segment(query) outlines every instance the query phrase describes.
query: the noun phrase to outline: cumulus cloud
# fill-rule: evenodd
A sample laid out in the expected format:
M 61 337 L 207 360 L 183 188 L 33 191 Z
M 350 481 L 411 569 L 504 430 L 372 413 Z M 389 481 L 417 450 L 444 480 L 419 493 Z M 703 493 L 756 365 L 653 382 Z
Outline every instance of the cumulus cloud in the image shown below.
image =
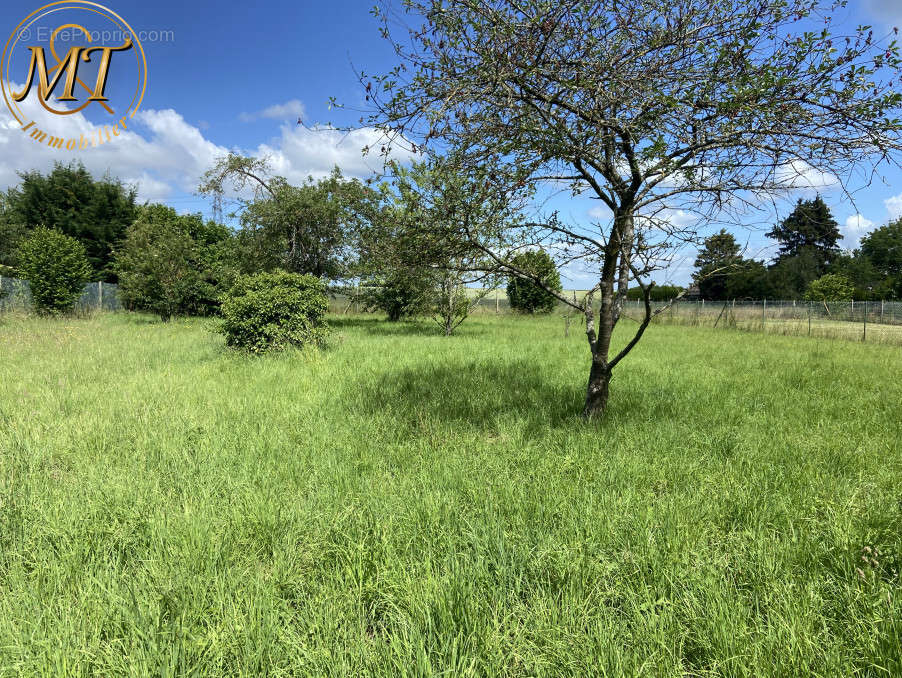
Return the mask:
M 856 214 L 848 217 L 845 221 L 841 230 L 846 246 L 850 248 L 857 247 L 861 238 L 873 229 L 875 225 L 874 221 L 869 220 L 860 214 Z
M 833 174 L 820 171 L 800 159 L 779 166 L 775 173 L 775 180 L 786 187 L 803 191 L 812 191 L 834 187 L 839 183 L 839 179 Z
M 337 165 L 345 175 L 361 178 L 365 177 L 382 168 L 382 157 L 377 155 L 364 156 L 361 149 L 368 147 L 378 149 L 385 141 L 384 134 L 370 127 L 346 132 L 328 127 L 309 129 L 302 126 L 282 125 L 280 138 L 274 144 L 261 144 L 255 151 L 255 156 L 268 158 L 275 173 L 285 177 L 292 183 L 300 183 L 309 176 L 316 178 L 325 176 Z M 416 158 L 411 152 L 396 147 L 392 155 L 393 159 L 403 162 Z
M 609 221 L 613 216 L 613 212 L 605 205 L 601 206 L 592 207 L 588 212 L 588 216 L 597 221 Z
M 57 162 L 81 161 L 95 176 L 109 174 L 137 187 L 140 200 L 164 201 L 175 194 L 194 192 L 201 176 L 216 160 L 231 150 L 208 139 L 200 128 L 189 123 L 175 110 L 141 110 L 133 120 L 127 121 L 128 129 L 111 142 L 81 151 L 60 150 L 36 141 L 6 112 L 0 113 L 0 191 L 19 184 L 18 172 L 34 170 L 46 172 Z M 284 176 L 293 182 L 302 182 L 307 176 L 324 177 L 337 164 L 347 176 L 362 178 L 381 167 L 381 158 L 364 158 L 361 148 L 384 143 L 380 133 L 372 128 L 345 133 L 329 128 L 312 129 L 284 124 L 278 139 L 249 149 L 235 149 L 244 154 L 269 159 L 274 173 Z M 102 126 L 94 124 L 80 113 L 63 117 L 45 115 L 32 97 L 22 105 L 26 116 L 32 116 L 42 132 L 64 138 L 95 137 Z M 412 154 L 399 151 L 392 158 L 403 161 L 411 158 Z
M 301 119 L 305 116 L 305 109 L 301 101 L 297 99 L 293 99 L 284 103 L 274 105 L 259 111 L 251 113 L 244 112 L 239 115 L 239 119 L 243 122 L 252 122 L 261 119 L 267 119 L 282 120 L 298 118 Z
M 889 198 L 884 201 L 885 206 L 891 217 L 891 218 L 896 219 L 902 217 L 902 194 L 900 194 Z

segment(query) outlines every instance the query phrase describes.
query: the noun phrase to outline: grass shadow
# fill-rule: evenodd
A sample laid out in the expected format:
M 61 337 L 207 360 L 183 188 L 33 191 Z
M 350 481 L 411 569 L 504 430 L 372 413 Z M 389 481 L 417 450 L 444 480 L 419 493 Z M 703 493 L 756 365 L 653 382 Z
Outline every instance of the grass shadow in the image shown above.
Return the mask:
M 500 364 L 481 361 L 437 365 L 424 364 L 413 368 L 379 373 L 355 384 L 356 392 L 348 398 L 354 411 L 366 415 L 390 414 L 394 418 L 415 427 L 432 422 L 481 429 L 496 429 L 515 424 L 542 430 L 576 420 L 581 410 L 583 393 L 581 384 L 564 382 L 541 366 L 522 361 Z

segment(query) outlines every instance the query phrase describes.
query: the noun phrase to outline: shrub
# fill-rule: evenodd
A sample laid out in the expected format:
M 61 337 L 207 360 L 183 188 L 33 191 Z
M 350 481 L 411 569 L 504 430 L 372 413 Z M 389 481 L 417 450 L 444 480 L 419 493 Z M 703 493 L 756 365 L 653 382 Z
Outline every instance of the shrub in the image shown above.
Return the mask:
M 547 313 L 553 310 L 557 302 L 555 297 L 532 280 L 513 275 L 508 282 L 507 293 L 511 308 L 524 313 Z M 514 266 L 535 276 L 544 282 L 547 287 L 559 292 L 562 288 L 559 275 L 554 260 L 542 249 L 525 251 L 518 254 L 511 260 Z
M 149 205 L 141 208 L 137 221 L 128 227 L 125 238 L 115 255 L 115 270 L 118 274 L 120 299 L 129 309 L 149 311 L 157 314 L 166 322 L 174 315 L 191 314 L 209 314 L 216 309 L 217 299 L 226 288 L 224 283 L 230 276 L 227 251 L 232 239 L 230 231 L 225 227 L 211 222 L 205 223 L 200 215 L 180 215 L 170 207 L 162 205 Z
M 809 301 L 842 301 L 852 299 L 853 293 L 853 286 L 849 280 L 843 276 L 838 274 L 827 274 L 811 282 L 805 294 L 805 299 Z
M 367 311 L 378 309 L 386 313 L 389 321 L 393 322 L 423 314 L 429 310 L 431 298 L 434 294 L 435 276 L 428 268 L 400 268 L 382 276 L 376 276 L 366 281 L 363 295 Z
M 651 289 L 650 298 L 651 302 L 667 302 L 677 297 L 684 291 L 683 287 L 672 285 L 657 285 Z M 633 301 L 644 299 L 644 294 L 642 288 L 637 286 L 629 289 L 627 292 L 627 299 Z
M 274 272 L 239 277 L 233 287 L 223 298 L 221 309 L 223 320 L 219 328 L 230 347 L 256 353 L 309 344 L 320 345 L 325 339 L 328 329 L 324 320 L 328 307 L 325 286 L 319 279 L 309 275 Z
M 20 244 L 17 255 L 19 274 L 29 282 L 34 308 L 40 313 L 57 314 L 71 311 L 83 292 L 85 284 L 90 280 L 92 269 L 87 259 L 84 246 L 78 241 L 55 230 L 41 227 L 33 230 L 29 236 Z

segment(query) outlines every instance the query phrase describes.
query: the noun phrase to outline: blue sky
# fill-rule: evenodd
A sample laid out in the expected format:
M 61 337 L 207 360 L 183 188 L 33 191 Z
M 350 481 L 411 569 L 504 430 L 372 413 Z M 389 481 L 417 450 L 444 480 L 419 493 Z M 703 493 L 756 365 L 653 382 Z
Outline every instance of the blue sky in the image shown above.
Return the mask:
M 277 172 L 297 182 L 309 175 L 325 175 L 335 163 L 351 176 L 366 176 L 375 159 L 363 159 L 359 149 L 374 137 L 367 129 L 348 136 L 335 132 L 311 131 L 295 123 L 300 115 L 309 126 L 331 122 L 344 126 L 355 123 L 360 113 L 327 109 L 330 96 L 353 108 L 364 105 L 352 65 L 370 72 L 386 71 L 393 63 L 392 54 L 370 12 L 371 0 L 347 0 L 246 3 L 110 0 L 104 3 L 147 37 L 143 42 L 148 64 L 147 90 L 139 115 L 123 137 L 97 149 L 76 153 L 40 147 L 21 132 L 4 106 L 0 107 L 0 190 L 17 183 L 17 171 L 50 169 L 54 160 L 80 159 L 96 174 L 110 173 L 137 185 L 141 199 L 168 203 L 180 210 L 210 212 L 209 203 L 193 195 L 199 176 L 217 156 L 231 149 L 269 158 Z M 902 213 L 902 172 L 889 169 L 885 174 L 886 186 L 879 181 L 857 195 L 854 206 L 831 188 L 821 188 L 846 236 L 845 246 L 854 246 L 862 233 Z M 875 24 L 878 34 L 902 23 L 902 0 L 851 0 L 847 21 Z M 0 7 L 0 30 L 5 38 L 23 18 L 44 3 L 7 0 Z M 595 204 L 588 199 L 559 196 L 553 204 L 567 220 L 590 222 Z M 687 250 L 678 255 L 672 268 L 658 276 L 659 281 L 687 282 L 694 252 Z M 741 229 L 736 236 L 760 259 L 772 253 L 762 231 Z M 104 121 L 102 108 L 94 108 L 64 121 L 87 130 Z M 115 93 L 135 79 L 114 56 L 110 92 Z M 581 288 L 588 279 L 581 270 L 566 269 L 567 283 Z M 799 197 L 815 193 L 800 190 Z

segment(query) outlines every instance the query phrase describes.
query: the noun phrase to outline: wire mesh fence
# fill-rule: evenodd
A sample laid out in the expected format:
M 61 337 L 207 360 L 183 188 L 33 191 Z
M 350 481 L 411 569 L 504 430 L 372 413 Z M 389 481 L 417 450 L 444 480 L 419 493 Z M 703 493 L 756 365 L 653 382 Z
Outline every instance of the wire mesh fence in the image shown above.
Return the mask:
M 775 334 L 836 338 L 902 345 L 902 302 L 885 300 L 869 301 L 813 302 L 794 300 L 718 301 L 680 300 L 655 318 L 657 323 L 753 331 Z M 643 313 L 640 302 L 630 301 L 625 311 L 629 317 L 639 321 Z
M 902 345 L 902 302 L 886 300 L 869 301 L 811 302 L 799 300 L 733 300 L 727 301 L 679 300 L 654 318 L 653 323 L 729 329 L 788 335 L 833 338 Z M 361 289 L 348 288 L 331 296 L 330 311 L 339 314 L 354 314 L 367 312 Z M 485 293 L 474 305 L 472 314 L 509 314 L 513 312 L 503 288 Z M 638 322 L 644 314 L 644 302 L 635 300 L 625 301 L 624 316 Z M 563 316 L 567 328 L 576 321 L 576 311 L 561 303 L 554 313 Z M 580 304 L 586 291 L 568 290 L 563 293 Z M 666 302 L 652 303 L 653 310 L 667 306 Z M 477 296 L 481 291 L 471 289 L 472 295 Z
M 902 301 L 888 300 L 825 302 L 811 302 L 796 300 L 733 300 L 729 301 L 679 300 L 654 318 L 654 323 L 741 330 L 776 334 L 845 339 L 902 346 Z M 76 312 L 121 310 L 117 284 L 95 282 L 87 284 L 75 308 Z M 0 312 L 31 309 L 31 294 L 27 281 L 8 277 L 0 277 Z M 350 287 L 330 294 L 330 311 L 335 314 L 356 314 L 368 312 L 362 289 Z M 495 289 L 484 294 L 475 301 L 471 313 L 476 314 L 509 314 L 513 311 L 504 289 Z M 638 322 L 644 313 L 643 301 L 625 301 L 624 316 Z M 576 315 L 572 308 L 560 303 L 554 313 L 564 316 L 568 328 Z M 570 290 L 563 292 L 578 304 L 584 297 L 585 291 Z M 482 290 L 468 290 L 476 298 Z M 664 307 L 666 303 L 654 303 L 653 308 Z
M 81 296 L 75 306 L 75 312 L 102 311 L 119 311 L 122 307 L 118 297 L 118 286 L 110 283 L 95 282 L 86 284 Z M 24 280 L 0 276 L 0 312 L 5 312 L 17 310 L 27 311 L 32 309 L 32 299 L 29 283 Z

